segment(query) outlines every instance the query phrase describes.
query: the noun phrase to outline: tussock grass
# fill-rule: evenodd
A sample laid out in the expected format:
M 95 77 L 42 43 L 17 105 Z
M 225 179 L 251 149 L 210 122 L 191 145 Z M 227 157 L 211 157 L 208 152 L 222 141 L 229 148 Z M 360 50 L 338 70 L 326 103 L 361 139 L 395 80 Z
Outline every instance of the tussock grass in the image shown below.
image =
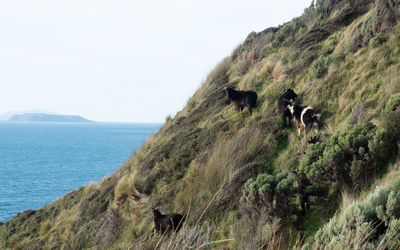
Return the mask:
M 344 212 L 348 206 L 355 202 L 356 198 L 355 199 L 355 194 L 350 191 L 351 190 L 342 190 L 341 196 L 341 200 L 340 205 L 338 211 L 340 213 Z
M 272 77 L 273 69 L 274 71 L 275 62 L 271 60 L 268 60 L 264 65 L 262 69 L 261 74 L 264 78 L 267 78 Z
M 56 220 L 56 224 L 61 225 L 64 229 L 61 235 L 60 236 L 61 241 L 65 243 L 68 243 L 73 233 L 74 226 L 76 221 L 77 221 L 77 213 L 74 211 L 66 210 L 62 210 L 60 213 L 60 214 Z
M 45 237 L 50 230 L 51 228 L 51 224 L 49 220 L 45 220 L 47 221 L 42 222 L 40 225 L 39 233 L 40 237 Z
M 284 81 L 286 76 L 285 71 L 286 70 L 284 65 L 282 61 L 278 61 L 275 65 L 272 73 L 273 77 L 276 82 L 280 83 Z

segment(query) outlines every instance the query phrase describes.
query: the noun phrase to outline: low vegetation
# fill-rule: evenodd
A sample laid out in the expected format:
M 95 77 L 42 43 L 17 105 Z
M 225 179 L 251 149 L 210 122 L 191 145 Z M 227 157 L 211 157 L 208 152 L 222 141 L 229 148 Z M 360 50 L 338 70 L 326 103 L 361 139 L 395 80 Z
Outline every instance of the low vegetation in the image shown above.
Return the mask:
M 400 222 L 399 217 L 400 213 L 400 196 L 398 192 L 400 185 L 400 177 L 395 180 L 386 187 L 379 187 L 365 198 L 361 201 L 357 201 L 350 204 L 345 211 L 331 220 L 316 233 L 314 239 L 315 241 L 314 246 L 323 246 L 332 249 L 336 248 L 369 249 L 398 249 L 400 246 Z

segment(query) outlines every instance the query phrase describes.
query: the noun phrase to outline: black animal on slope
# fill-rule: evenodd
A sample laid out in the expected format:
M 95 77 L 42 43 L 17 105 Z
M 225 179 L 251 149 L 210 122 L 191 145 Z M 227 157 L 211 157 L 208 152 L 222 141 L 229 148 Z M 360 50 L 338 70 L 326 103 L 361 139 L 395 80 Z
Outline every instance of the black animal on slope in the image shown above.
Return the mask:
M 290 127 L 290 121 L 293 117 L 292 114 L 288 108 L 289 107 L 287 106 L 292 104 L 291 100 L 295 101 L 294 100 L 296 99 L 297 95 L 292 89 L 287 89 L 284 94 L 279 97 L 278 102 L 278 109 L 282 116 L 282 119 L 284 127 L 286 127 L 286 122 L 288 119 L 288 124 Z
M 227 95 L 230 100 L 234 102 L 237 111 L 242 111 L 246 106 L 249 110 L 250 114 L 252 114 L 252 109 L 255 108 L 257 100 L 257 96 L 256 92 L 252 91 L 237 91 L 232 87 L 225 87 L 223 90 Z
M 289 104 L 288 107 L 297 124 L 298 133 L 299 137 L 301 133 L 301 127 L 305 127 L 305 136 L 311 128 L 315 127 L 317 132 L 320 125 L 320 119 L 321 115 L 316 113 L 310 106 L 302 106 Z
M 154 231 L 163 234 L 172 230 L 176 232 L 178 232 L 182 226 L 183 223 L 185 219 L 185 217 L 180 214 L 174 214 L 176 213 L 170 214 L 164 214 L 166 215 L 161 214 L 161 213 L 158 208 L 153 208 L 154 220 L 154 226 L 155 224 Z

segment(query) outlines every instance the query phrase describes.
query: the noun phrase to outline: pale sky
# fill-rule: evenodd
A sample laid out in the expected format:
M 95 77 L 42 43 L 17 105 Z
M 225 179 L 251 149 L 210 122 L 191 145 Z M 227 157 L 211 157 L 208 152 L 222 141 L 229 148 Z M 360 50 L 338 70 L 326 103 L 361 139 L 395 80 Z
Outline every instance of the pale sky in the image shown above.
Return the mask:
M 151 0 L 144 1 L 126 0 L 0 0 L 0 114 L 11 111 L 42 109 L 62 114 L 81 115 L 89 120 L 121 122 L 163 122 L 168 115 L 174 115 L 184 107 L 189 98 L 203 82 L 207 75 L 220 60 L 231 54 L 232 50 L 243 41 L 250 32 L 257 31 L 284 23 L 302 14 L 304 9 L 310 5 L 311 0 Z

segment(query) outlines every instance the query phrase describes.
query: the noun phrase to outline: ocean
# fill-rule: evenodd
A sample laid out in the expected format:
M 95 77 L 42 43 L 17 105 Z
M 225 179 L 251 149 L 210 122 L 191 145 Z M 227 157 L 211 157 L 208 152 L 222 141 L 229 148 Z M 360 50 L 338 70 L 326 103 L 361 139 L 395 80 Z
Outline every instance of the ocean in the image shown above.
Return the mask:
M 24 123 L 0 122 L 0 222 L 6 222 L 19 212 L 29 209 L 37 209 L 49 203 L 75 189 L 86 185 L 92 182 L 100 182 L 103 177 L 111 174 L 120 168 L 124 161 L 148 139 L 151 134 L 157 132 L 161 124 L 98 123 Z

